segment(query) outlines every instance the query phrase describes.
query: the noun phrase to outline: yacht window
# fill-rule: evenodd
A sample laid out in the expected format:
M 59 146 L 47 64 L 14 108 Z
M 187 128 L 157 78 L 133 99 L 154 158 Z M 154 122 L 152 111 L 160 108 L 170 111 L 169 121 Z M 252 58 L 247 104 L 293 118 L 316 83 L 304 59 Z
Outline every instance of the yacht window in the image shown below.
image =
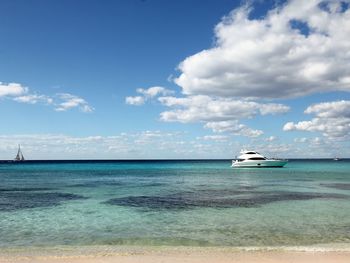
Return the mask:
M 253 158 L 249 158 L 249 160 L 265 160 L 265 158 L 261 157 L 251 157 Z
M 245 154 L 257 154 L 254 152 L 248 152 Z

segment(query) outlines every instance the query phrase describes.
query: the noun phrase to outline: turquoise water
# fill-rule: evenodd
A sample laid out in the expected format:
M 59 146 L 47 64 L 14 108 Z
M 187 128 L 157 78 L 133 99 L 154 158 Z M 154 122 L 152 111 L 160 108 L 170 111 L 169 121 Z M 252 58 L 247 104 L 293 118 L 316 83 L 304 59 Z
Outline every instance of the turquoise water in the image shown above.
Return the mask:
M 42 246 L 125 245 L 246 246 L 307 246 L 317 244 L 350 243 L 350 161 L 314 160 L 291 160 L 285 168 L 243 169 L 232 169 L 229 161 L 159 161 L 56 163 L 0 164 L 0 248 Z

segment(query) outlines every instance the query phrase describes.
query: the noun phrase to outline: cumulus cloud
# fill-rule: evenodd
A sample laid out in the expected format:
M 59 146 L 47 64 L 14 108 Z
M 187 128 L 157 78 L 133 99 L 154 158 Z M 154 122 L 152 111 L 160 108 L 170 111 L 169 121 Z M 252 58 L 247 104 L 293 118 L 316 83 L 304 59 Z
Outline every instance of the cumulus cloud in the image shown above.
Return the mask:
M 28 92 L 28 88 L 21 85 L 22 84 L 16 83 L 9 83 L 7 84 L 0 82 L 0 97 L 4 97 L 9 96 L 14 97 L 22 95 Z
M 210 141 L 223 142 L 227 142 L 229 138 L 228 136 L 222 135 L 206 135 L 204 136 L 195 138 L 198 140 Z
M 291 122 L 286 123 L 283 128 L 284 131 L 290 131 L 294 130 L 314 132 L 320 132 L 325 136 L 331 138 L 336 138 L 340 139 L 349 138 L 350 134 L 350 101 L 341 100 L 343 101 L 326 102 L 315 104 L 308 107 L 305 111 L 306 114 L 314 114 L 316 118 L 314 118 L 309 121 L 303 121 L 295 123 Z
M 210 128 L 215 132 L 227 132 L 231 134 L 252 137 L 261 135 L 263 132 L 259 130 L 253 130 L 238 122 L 238 120 L 249 118 L 251 118 L 259 114 L 261 115 L 272 114 L 281 114 L 289 111 L 289 107 L 281 104 L 271 103 L 259 103 L 251 101 L 230 99 L 231 98 L 215 98 L 205 95 L 197 95 L 195 96 L 189 96 L 181 98 L 173 97 L 159 97 L 158 99 L 164 106 L 171 107 L 173 110 L 161 112 L 160 116 L 161 120 L 169 122 L 180 122 L 184 123 L 197 122 L 204 122 L 206 128 Z
M 259 130 L 255 130 L 250 128 L 243 124 L 238 123 L 238 121 L 220 121 L 216 122 L 210 122 L 206 123 L 204 127 L 212 129 L 214 132 L 218 132 L 220 133 L 224 132 L 229 133 L 235 135 L 239 135 L 249 137 L 257 137 L 263 134 L 263 131 Z
M 309 140 L 305 137 L 301 137 L 303 138 L 294 138 L 294 142 L 299 143 L 304 143 L 308 141 Z
M 138 105 L 136 106 L 143 105 L 145 102 L 145 98 L 141 96 L 137 96 L 131 97 L 133 96 L 127 96 L 125 100 L 126 104 L 133 105 Z
M 73 108 L 78 108 L 80 111 L 85 112 L 91 112 L 94 110 L 84 99 L 74 95 L 67 93 L 60 93 L 56 96 L 63 102 L 58 103 L 55 108 L 56 111 L 66 111 Z
M 53 99 L 49 97 L 44 95 L 28 94 L 29 95 L 19 96 L 14 98 L 13 100 L 18 102 L 32 104 L 40 103 L 51 104 L 53 103 Z
M 300 144 L 274 141 L 266 141 L 256 137 L 251 138 L 243 144 L 236 140 L 231 142 L 230 137 L 222 134 L 212 135 L 207 135 L 200 137 L 192 138 L 189 134 L 179 131 L 140 131 L 131 133 L 121 133 L 109 136 L 103 136 L 99 135 L 91 136 L 72 136 L 60 134 L 33 134 L 11 135 L 0 135 L 0 159 L 13 159 L 17 151 L 18 144 L 20 144 L 26 159 L 81 159 L 85 158 L 92 159 L 97 157 L 103 159 L 125 159 L 130 158 L 134 159 L 177 158 L 231 158 L 242 149 L 254 149 L 268 156 L 275 157 L 320 157 L 349 156 L 350 152 L 350 147 L 344 147 L 344 143 L 348 146 L 349 142 L 333 141 L 326 138 L 313 138 L 305 139 L 305 143 Z
M 299 143 L 307 143 L 308 146 L 313 146 L 311 147 L 326 145 L 324 144 L 329 145 L 330 143 L 330 141 L 319 137 L 310 138 L 302 137 L 300 138 L 296 138 L 295 137 L 294 142 Z
M 240 120 L 253 118 L 258 115 L 281 114 L 288 112 L 290 107 L 279 103 L 267 103 L 267 101 L 300 97 L 317 93 L 337 91 L 350 91 L 350 16 L 349 1 L 333 0 L 291 0 L 270 10 L 261 18 L 252 18 L 252 6 L 244 5 L 234 10 L 215 26 L 215 42 L 213 46 L 186 58 L 177 66 L 181 74 L 172 79 L 182 90 L 184 97 L 178 97 L 161 94 L 158 99 L 162 105 L 171 108 L 159 114 L 162 121 L 189 123 L 199 122 L 216 132 L 225 132 L 253 137 L 264 133 L 260 130 L 254 130 L 240 123 Z M 348 131 L 348 118 L 341 106 L 337 105 L 337 111 L 331 112 L 313 107 L 308 108 L 305 113 L 317 115 L 310 121 L 295 123 L 291 122 L 284 125 L 284 130 L 299 130 L 318 131 L 329 137 L 344 137 Z M 153 96 L 143 91 L 139 90 L 145 99 Z M 333 113 L 334 117 L 328 115 Z
M 173 138 L 177 138 L 182 135 L 183 135 L 183 133 L 175 132 L 152 131 L 147 130 L 149 131 L 143 131 L 131 136 L 134 136 L 134 143 L 138 145 L 153 144 L 155 143 L 164 144 L 161 142 L 169 140 L 170 138 L 175 139 Z
M 146 89 L 140 88 L 135 91 L 143 96 L 129 96 L 125 98 L 125 103 L 131 105 L 139 106 L 142 105 L 148 100 L 161 95 L 164 96 L 169 95 L 174 93 L 174 92 L 163 87 L 156 86 Z
M 140 131 L 131 133 L 122 133 L 110 136 L 102 136 L 98 135 L 92 136 L 72 136 L 60 134 L 33 134 L 11 135 L 0 135 L 0 159 L 11 159 L 16 155 L 18 144 L 20 144 L 24 155 L 28 160 L 33 159 L 61 159 L 102 158 L 121 159 L 130 158 L 134 159 L 157 158 L 191 158 L 204 156 L 208 158 L 212 152 L 201 153 L 196 147 L 199 143 L 192 143 L 190 138 L 186 138 L 185 132 L 175 131 Z M 217 148 L 213 144 L 212 149 Z
M 271 136 L 267 138 L 265 138 L 265 141 L 270 142 L 276 141 L 277 139 L 277 137 L 275 136 Z
M 263 115 L 270 114 L 279 114 L 289 112 L 289 107 L 281 104 L 269 103 L 259 103 L 251 101 L 238 100 L 221 98 L 214 98 L 204 95 L 198 95 L 196 96 L 190 96 L 182 98 L 172 97 L 161 97 L 157 99 L 165 106 L 174 108 L 172 111 L 166 111 L 161 113 L 161 120 L 166 121 L 176 121 L 186 123 L 191 122 L 214 121 L 235 120 L 247 118 L 250 118 L 259 114 Z
M 180 76 L 174 80 L 182 89 L 184 94 L 193 95 L 205 95 L 260 98 L 287 98 L 298 97 L 314 93 L 334 91 L 350 91 L 350 9 L 344 3 L 350 1 L 331 0 L 333 1 L 313 0 L 308 1 L 300 0 L 291 0 L 285 4 L 270 11 L 261 19 L 249 18 L 252 8 L 244 6 L 234 10 L 215 27 L 215 45 L 211 48 L 204 50 L 185 59 L 179 64 Z
M 35 104 L 39 103 L 42 104 L 54 106 L 56 111 L 66 111 L 77 107 L 81 111 L 86 113 L 91 112 L 95 109 L 89 105 L 83 98 L 67 93 L 58 93 L 53 96 L 49 96 L 30 92 L 29 88 L 22 85 L 18 83 L 13 83 L 5 84 L 0 81 L 0 97 L 6 98 L 20 103 Z
M 305 110 L 305 113 L 310 114 L 315 114 L 319 117 L 324 118 L 334 118 L 341 117 L 350 118 L 350 101 L 340 100 L 342 101 L 327 102 L 323 103 L 315 104 L 309 107 Z
M 148 98 L 152 98 L 160 95 L 167 96 L 165 95 L 173 94 L 174 92 L 163 87 L 155 86 L 153 87 L 149 87 L 151 88 L 145 89 L 141 88 L 137 89 L 137 92 L 144 95 L 144 96 Z

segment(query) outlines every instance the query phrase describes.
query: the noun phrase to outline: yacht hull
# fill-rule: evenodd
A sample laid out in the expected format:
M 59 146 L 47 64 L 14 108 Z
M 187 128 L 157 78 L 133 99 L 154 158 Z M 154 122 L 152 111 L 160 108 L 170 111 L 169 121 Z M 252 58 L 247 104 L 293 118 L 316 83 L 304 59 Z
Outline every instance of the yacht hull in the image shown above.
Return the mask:
M 278 167 L 282 167 L 286 165 L 288 161 L 286 160 L 274 160 L 270 159 L 272 160 L 246 160 L 238 162 L 239 161 L 235 161 L 232 163 L 232 167 L 237 167 L 242 168 L 246 167 L 247 168 L 259 168 Z

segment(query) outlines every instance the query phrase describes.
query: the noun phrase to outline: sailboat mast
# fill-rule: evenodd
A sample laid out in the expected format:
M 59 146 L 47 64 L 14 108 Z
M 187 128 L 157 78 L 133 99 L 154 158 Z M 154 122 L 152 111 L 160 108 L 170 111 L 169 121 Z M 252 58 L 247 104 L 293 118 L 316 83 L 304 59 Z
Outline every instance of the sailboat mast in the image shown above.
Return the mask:
M 24 161 L 25 160 L 23 155 L 21 151 L 20 144 L 18 146 L 18 150 L 17 154 L 15 158 L 15 161 Z
M 23 154 L 21 150 L 21 161 L 24 161 L 25 160 Z

